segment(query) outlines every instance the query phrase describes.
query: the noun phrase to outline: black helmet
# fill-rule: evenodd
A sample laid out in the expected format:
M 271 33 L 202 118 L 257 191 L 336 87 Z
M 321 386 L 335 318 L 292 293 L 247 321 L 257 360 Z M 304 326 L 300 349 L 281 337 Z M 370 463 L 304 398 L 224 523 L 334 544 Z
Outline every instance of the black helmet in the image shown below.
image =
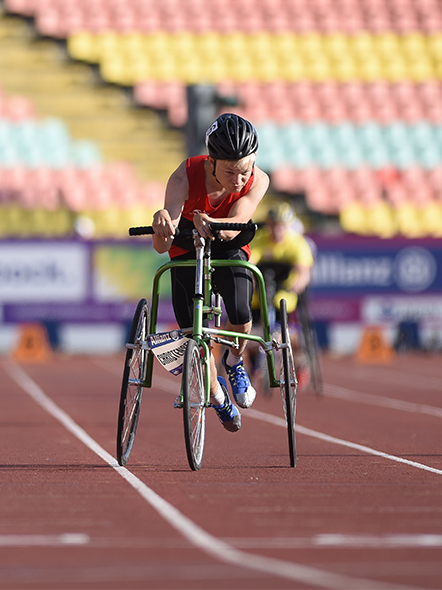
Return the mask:
M 206 144 L 210 156 L 215 159 L 226 160 L 238 160 L 247 156 L 257 151 L 258 147 L 258 138 L 257 133 L 254 127 L 250 122 L 235 114 L 230 113 L 226 113 L 219 116 L 216 120 L 206 132 Z

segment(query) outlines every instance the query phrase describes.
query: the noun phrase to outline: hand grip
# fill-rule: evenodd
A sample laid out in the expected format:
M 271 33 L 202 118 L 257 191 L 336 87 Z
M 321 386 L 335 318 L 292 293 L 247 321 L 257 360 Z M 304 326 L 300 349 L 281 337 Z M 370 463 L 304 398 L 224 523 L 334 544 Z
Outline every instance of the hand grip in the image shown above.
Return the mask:
M 139 227 L 133 227 L 129 228 L 129 235 L 132 236 L 149 235 L 153 235 L 154 231 L 152 226 L 141 226 Z M 175 236 L 179 235 L 180 231 L 178 228 L 175 228 Z
M 138 227 L 133 227 L 129 228 L 129 235 L 131 236 L 150 235 L 154 233 L 152 226 L 142 226 Z
M 248 230 L 256 230 L 257 227 L 256 224 L 250 221 L 251 222 L 243 223 L 217 222 L 210 223 L 210 227 L 216 231 L 225 230 L 239 231 Z

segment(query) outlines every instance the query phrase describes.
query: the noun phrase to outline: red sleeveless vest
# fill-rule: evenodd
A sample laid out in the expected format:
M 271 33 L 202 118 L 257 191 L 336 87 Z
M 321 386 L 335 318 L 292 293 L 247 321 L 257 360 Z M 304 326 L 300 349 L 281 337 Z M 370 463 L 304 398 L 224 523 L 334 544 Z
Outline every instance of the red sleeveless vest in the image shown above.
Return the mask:
M 230 193 L 225 196 L 224 199 L 215 206 L 211 205 L 206 189 L 204 164 L 207 159 L 206 155 L 188 158 L 186 162 L 186 171 L 189 184 L 189 197 L 184 206 L 182 216 L 189 221 L 193 222 L 194 214 L 200 212 L 205 213 L 214 218 L 224 218 L 228 217 L 231 207 L 235 202 L 249 191 L 253 184 L 254 179 L 254 175 L 251 176 L 247 183 L 239 193 Z M 169 254 L 171 258 L 187 253 L 189 251 L 172 244 L 169 250 Z M 240 248 L 247 253 L 248 260 L 250 257 L 250 248 L 248 244 Z

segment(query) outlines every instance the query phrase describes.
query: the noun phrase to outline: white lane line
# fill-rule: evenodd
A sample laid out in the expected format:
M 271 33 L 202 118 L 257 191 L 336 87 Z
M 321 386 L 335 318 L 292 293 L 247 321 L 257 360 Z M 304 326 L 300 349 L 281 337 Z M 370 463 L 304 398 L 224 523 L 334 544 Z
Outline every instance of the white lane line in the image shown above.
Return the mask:
M 0 547 L 6 547 L 43 546 L 56 546 L 79 545 L 90 544 L 90 538 L 87 534 L 77 533 L 64 533 L 57 535 L 33 535 L 29 534 L 25 535 L 0 535 Z
M 286 549 L 290 548 L 294 549 L 305 548 L 352 548 L 356 549 L 371 548 L 385 549 L 418 548 L 437 548 L 442 547 L 442 535 L 434 534 L 414 534 L 368 535 L 324 534 L 319 534 L 309 538 L 295 537 L 253 538 L 226 538 L 225 541 L 236 547 L 246 549 Z
M 401 463 L 423 470 L 442 475 L 442 470 L 437 469 L 426 465 L 382 452 L 369 447 L 338 438 L 298 425 L 296 425 L 296 432 L 308 436 L 322 440 L 326 442 L 343 446 L 369 454 L 381 457 L 393 461 Z M 274 424 L 274 425 L 286 428 L 286 423 L 285 419 L 281 418 L 252 409 L 248 409 L 243 415 Z
M 392 369 L 388 369 L 384 366 L 381 370 L 371 371 L 360 367 L 354 376 L 358 377 L 360 375 L 366 378 L 368 373 L 372 382 L 387 384 L 393 384 L 397 386 L 402 385 L 407 388 L 418 389 L 426 388 L 438 391 L 442 390 L 442 379 L 437 377 L 430 377 L 426 375 L 420 375 L 416 373 L 410 373 L 408 374 L 403 371 Z M 410 359 L 409 369 L 410 367 L 412 371 L 414 367 L 414 361 Z
M 397 410 L 405 411 L 413 413 L 419 413 L 442 418 L 442 408 L 428 405 L 409 402 L 377 395 L 359 392 L 339 386 L 326 384 L 324 387 L 324 393 L 328 396 L 346 400 L 384 407 Z
M 413 413 L 419 413 L 436 417 L 442 419 L 442 408 L 423 404 L 414 403 L 376 395 L 355 391 L 339 386 L 328 384 L 324 384 L 324 393 L 329 397 L 334 397 L 340 399 L 388 408 Z M 179 384 L 175 386 L 172 380 L 165 377 L 154 375 L 154 385 L 159 387 L 175 395 Z M 114 374 L 122 375 L 122 370 L 118 369 L 99 359 L 94 359 L 95 363 L 102 368 Z
M 4 369 L 11 377 L 32 399 L 57 420 L 70 432 L 118 473 L 175 529 L 196 547 L 216 560 L 287 579 L 298 581 L 312 586 L 340 590 L 376 590 L 403 589 L 407 587 L 359 578 L 350 577 L 290 562 L 249 553 L 236 549 L 224 541 L 212 536 L 156 493 L 126 468 L 119 466 L 115 459 L 82 429 L 65 411 L 58 407 L 26 373 L 22 368 L 9 361 L 2 364 Z
M 310 429 L 298 424 L 296 427 L 296 432 L 334 444 L 341 445 L 370 455 L 374 455 L 413 467 L 441 475 L 442 475 L 442 470 L 420 463 L 385 453 L 369 447 L 355 443 Z M 287 429 L 287 424 L 285 419 L 250 408 L 244 412 L 242 415 L 282 427 Z M 155 378 L 154 385 L 156 385 L 165 391 L 176 394 L 176 389 L 171 380 L 161 376 Z M 425 408 L 430 408 L 433 410 L 439 410 L 430 406 L 419 406 L 419 404 L 410 404 L 410 406 L 415 406 Z M 352 392 L 341 387 L 338 389 L 346 391 Z M 369 396 L 372 397 L 381 397 L 379 396 Z M 326 386 L 330 388 L 335 386 Z M 406 401 L 402 404 L 408 404 Z
M 416 548 L 423 547 L 427 548 L 432 547 L 442 547 L 442 535 L 432 534 L 401 534 L 380 536 L 362 535 L 324 534 L 313 537 L 313 541 L 316 546 L 331 547 L 352 547 L 357 548 L 361 547 L 390 548 L 397 548 L 412 547 Z

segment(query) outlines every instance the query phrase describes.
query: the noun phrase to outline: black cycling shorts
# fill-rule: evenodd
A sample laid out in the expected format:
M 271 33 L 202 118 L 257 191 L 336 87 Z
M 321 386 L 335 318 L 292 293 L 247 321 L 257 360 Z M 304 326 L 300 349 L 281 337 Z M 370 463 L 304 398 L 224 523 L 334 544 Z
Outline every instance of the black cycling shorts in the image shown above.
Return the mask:
M 251 305 L 253 290 L 253 280 L 251 271 L 245 268 L 235 267 L 220 267 L 214 269 L 212 277 L 213 285 L 222 297 L 229 320 L 234 325 L 243 325 L 252 320 Z M 195 290 L 195 267 L 177 267 L 171 269 L 172 295 L 172 300 L 175 316 L 180 328 L 192 327 L 193 323 L 193 298 Z M 247 254 L 241 249 L 216 255 L 216 259 L 237 260 L 247 260 Z M 173 261 L 195 259 L 195 252 L 190 252 L 172 259 Z

